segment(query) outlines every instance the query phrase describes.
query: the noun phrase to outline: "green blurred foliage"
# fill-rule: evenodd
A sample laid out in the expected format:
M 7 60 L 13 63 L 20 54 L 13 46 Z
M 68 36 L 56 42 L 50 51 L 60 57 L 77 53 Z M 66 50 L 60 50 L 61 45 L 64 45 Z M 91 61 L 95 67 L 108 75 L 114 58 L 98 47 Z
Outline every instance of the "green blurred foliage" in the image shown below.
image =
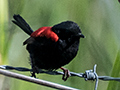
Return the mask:
M 71 71 L 76 72 L 84 72 L 85 70 L 92 69 L 95 63 L 96 65 L 97 63 L 97 71 L 98 75 L 106 75 L 110 76 L 110 75 L 114 76 L 115 71 L 117 73 L 117 77 L 120 77 L 118 69 L 119 68 L 119 64 L 117 65 L 115 64 L 120 62 L 119 58 L 116 59 L 116 55 L 118 58 L 120 54 L 118 54 L 120 41 L 119 32 L 120 34 L 120 5 L 118 1 L 116 0 L 66 0 L 62 1 L 58 0 L 0 0 L 0 61 L 2 60 L 1 64 L 8 64 L 14 66 L 26 67 L 30 68 L 28 57 L 29 57 L 28 53 L 25 49 L 25 46 L 22 46 L 23 41 L 29 37 L 29 36 L 25 34 L 22 30 L 14 25 L 11 21 L 14 14 L 19 14 L 29 23 L 33 30 L 37 30 L 39 28 L 43 26 L 52 26 L 63 21 L 70 20 L 71 20 L 77 23 L 80 27 L 82 31 L 82 32 L 86 37 L 85 39 L 81 39 L 80 44 L 79 51 L 77 55 L 71 63 L 65 66 L 67 68 Z M 38 78 L 58 83 L 65 85 L 83 90 L 93 90 L 94 88 L 94 82 L 86 82 L 82 79 L 77 77 L 71 77 L 65 82 L 61 80 L 61 76 L 53 76 L 44 74 L 41 74 L 37 75 Z M 31 83 L 18 80 L 15 79 L 5 78 L 1 90 L 33 90 L 31 89 L 38 90 L 54 90 L 52 89 L 47 87 L 36 85 Z M 108 85 L 109 89 L 111 84 L 112 83 L 100 81 L 99 82 L 98 90 L 106 90 Z M 30 72 L 16 72 L 19 73 L 24 74 L 30 76 Z M 118 90 L 119 86 L 118 84 L 116 87 L 112 86 L 113 90 Z
M 120 70 L 119 72 L 120 66 L 119 64 L 120 60 L 120 50 L 117 55 L 116 60 L 113 67 L 111 76 L 114 77 L 119 77 L 120 75 Z M 120 88 L 120 83 L 115 81 L 110 81 L 112 82 L 109 82 L 107 90 L 119 90 Z
M 8 31 L 8 5 L 7 0 L 0 0 L 0 64 L 5 61 L 6 61 L 7 57 L 8 49 L 7 50 L 8 46 L 7 40 L 8 34 L 6 34 L 7 29 Z M 5 8 L 6 11 L 4 11 Z

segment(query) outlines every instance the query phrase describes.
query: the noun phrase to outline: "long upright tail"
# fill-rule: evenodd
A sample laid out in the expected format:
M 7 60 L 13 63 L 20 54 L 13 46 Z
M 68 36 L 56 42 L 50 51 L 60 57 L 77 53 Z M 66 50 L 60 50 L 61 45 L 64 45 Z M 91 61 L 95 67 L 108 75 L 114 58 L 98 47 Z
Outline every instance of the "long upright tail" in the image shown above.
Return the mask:
M 33 31 L 24 19 L 19 15 L 14 15 L 13 18 L 16 19 L 11 21 L 18 26 L 25 32 L 29 35 L 30 35 L 34 32 Z

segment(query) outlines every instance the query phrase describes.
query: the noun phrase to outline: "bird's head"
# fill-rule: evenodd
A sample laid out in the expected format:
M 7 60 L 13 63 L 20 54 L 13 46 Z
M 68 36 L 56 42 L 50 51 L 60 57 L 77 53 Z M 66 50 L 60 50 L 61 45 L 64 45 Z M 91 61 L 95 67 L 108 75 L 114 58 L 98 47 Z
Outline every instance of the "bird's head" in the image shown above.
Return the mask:
M 59 38 L 64 39 L 70 38 L 71 37 L 75 37 L 79 39 L 80 38 L 84 38 L 84 36 L 81 32 L 80 28 L 79 27 L 75 22 L 71 21 L 67 21 L 63 22 L 59 24 L 55 25 L 52 27 L 52 31 L 56 33 L 57 34 Z

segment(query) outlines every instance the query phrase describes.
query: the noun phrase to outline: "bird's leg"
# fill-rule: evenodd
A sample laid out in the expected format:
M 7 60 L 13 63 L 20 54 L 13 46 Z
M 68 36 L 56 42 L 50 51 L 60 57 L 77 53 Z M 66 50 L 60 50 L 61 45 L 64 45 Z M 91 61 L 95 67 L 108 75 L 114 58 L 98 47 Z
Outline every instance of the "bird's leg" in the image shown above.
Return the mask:
M 31 72 L 31 77 L 37 78 L 36 77 L 35 72 Z
M 59 69 L 62 69 L 64 73 L 62 78 L 65 82 L 71 75 L 69 70 L 62 67 Z
M 31 71 L 32 76 L 30 76 L 36 78 L 35 72 L 36 73 L 38 74 L 39 73 L 39 69 L 35 66 L 33 67 L 32 68 L 32 73 Z

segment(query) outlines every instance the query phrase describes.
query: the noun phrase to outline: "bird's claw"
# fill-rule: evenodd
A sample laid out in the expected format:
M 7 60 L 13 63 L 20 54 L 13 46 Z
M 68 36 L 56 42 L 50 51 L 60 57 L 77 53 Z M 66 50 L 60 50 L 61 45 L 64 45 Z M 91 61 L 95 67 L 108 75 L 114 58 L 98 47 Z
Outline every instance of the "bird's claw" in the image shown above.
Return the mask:
M 37 78 L 36 77 L 35 72 L 31 72 L 31 77 Z
M 69 70 L 61 67 L 61 69 L 62 69 L 64 73 L 62 78 L 65 82 L 71 75 Z

